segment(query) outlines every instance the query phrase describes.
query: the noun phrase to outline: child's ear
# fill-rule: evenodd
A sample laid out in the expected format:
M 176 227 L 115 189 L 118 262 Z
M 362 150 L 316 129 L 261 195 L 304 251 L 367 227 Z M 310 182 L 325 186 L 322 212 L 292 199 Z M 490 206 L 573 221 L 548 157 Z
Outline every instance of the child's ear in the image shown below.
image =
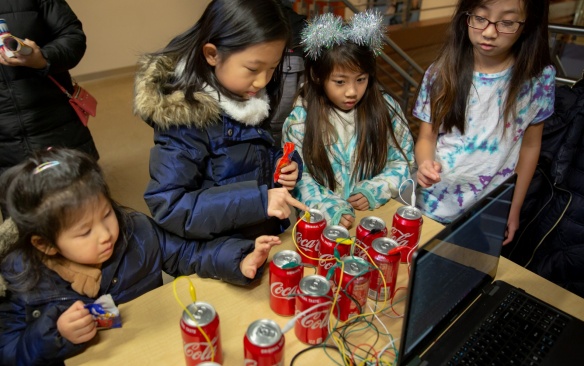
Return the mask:
M 314 70 L 311 70 L 310 74 L 310 78 L 311 78 L 314 84 L 318 85 L 320 81 L 320 79 L 315 75 Z
M 203 46 L 203 53 L 205 57 L 206 60 L 210 66 L 216 66 L 219 60 L 219 57 L 217 49 L 215 45 L 211 43 L 208 43 Z
M 51 245 L 50 244 L 47 240 L 37 235 L 33 235 L 31 238 L 31 242 L 34 247 L 46 255 L 52 256 L 53 255 L 57 254 L 58 251 L 56 247 Z

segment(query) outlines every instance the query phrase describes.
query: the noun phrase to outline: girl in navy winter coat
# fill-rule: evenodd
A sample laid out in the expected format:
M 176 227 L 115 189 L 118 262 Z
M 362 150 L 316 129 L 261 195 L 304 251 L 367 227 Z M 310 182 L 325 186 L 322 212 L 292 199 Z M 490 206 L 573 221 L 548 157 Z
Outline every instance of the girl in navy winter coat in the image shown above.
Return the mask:
M 297 153 L 293 153 L 291 163 L 280 170 L 280 179 L 274 182 L 274 173 L 283 151 L 273 147 L 274 139 L 261 125 L 269 123 L 269 117 L 278 104 L 282 67 L 281 63 L 290 35 L 289 25 L 280 5 L 276 0 L 213 0 L 208 6 L 199 21 L 190 29 L 174 38 L 161 52 L 145 56 L 141 59 L 135 85 L 135 112 L 154 128 L 154 146 L 150 153 L 150 181 L 145 193 L 145 199 L 155 221 L 170 232 L 186 238 L 205 239 L 236 235 L 251 239 L 263 234 L 278 235 L 289 226 L 290 205 L 306 211 L 307 206 L 294 199 L 288 191 L 293 189 L 301 173 L 301 160 Z
M 261 274 L 257 270 L 266 261 L 270 248 L 281 242 L 277 236 L 261 236 L 254 242 L 233 237 L 222 237 L 204 242 L 186 240 L 162 230 L 144 214 L 125 211 L 112 200 L 100 169 L 93 159 L 78 151 L 53 149 L 35 154 L 19 165 L 8 170 L 0 179 L 0 196 L 17 230 L 4 223 L 0 232 L 0 354 L 2 365 L 38 365 L 57 364 L 83 350 L 86 343 L 96 335 L 96 324 L 84 304 L 92 303 L 101 295 L 110 294 L 116 304 L 129 301 L 161 285 L 163 270 L 173 276 L 196 273 L 201 277 L 217 278 L 236 284 L 246 284 Z

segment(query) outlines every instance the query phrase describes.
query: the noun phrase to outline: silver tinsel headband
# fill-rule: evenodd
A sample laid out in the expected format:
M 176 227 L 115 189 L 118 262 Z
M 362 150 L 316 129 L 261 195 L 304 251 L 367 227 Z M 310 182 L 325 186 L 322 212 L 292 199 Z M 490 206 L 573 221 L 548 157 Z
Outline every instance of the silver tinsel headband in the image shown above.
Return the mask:
M 386 29 L 382 23 L 384 18 L 378 11 L 368 10 L 367 11 L 355 14 L 347 23 L 344 23 L 342 18 L 331 13 L 326 13 L 315 17 L 303 30 L 301 34 L 301 42 L 304 46 L 304 50 L 307 56 L 314 60 L 318 59 L 323 51 L 336 45 L 342 44 L 348 41 L 363 46 L 369 46 L 375 55 L 379 55 L 383 48 L 383 39 Z

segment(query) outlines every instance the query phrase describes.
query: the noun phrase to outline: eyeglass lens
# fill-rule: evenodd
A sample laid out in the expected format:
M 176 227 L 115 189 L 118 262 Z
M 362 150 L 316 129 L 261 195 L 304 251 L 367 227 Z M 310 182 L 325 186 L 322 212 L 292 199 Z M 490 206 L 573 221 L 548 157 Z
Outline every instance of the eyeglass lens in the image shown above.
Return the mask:
M 518 30 L 522 23 L 516 21 L 504 20 L 493 22 L 483 17 L 478 16 L 470 14 L 468 16 L 468 25 L 473 28 L 477 29 L 482 30 L 486 29 L 490 24 L 494 24 L 498 32 L 503 33 L 514 33 Z

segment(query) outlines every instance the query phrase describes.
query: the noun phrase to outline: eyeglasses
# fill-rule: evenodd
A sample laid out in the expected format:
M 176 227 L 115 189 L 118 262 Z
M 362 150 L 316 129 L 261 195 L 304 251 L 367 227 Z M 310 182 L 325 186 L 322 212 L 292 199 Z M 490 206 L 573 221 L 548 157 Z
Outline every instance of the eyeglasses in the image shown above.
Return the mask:
M 493 22 L 483 17 L 475 15 L 470 13 L 466 13 L 467 17 L 467 25 L 472 28 L 480 30 L 485 30 L 490 24 L 494 24 L 496 29 L 498 33 L 508 34 L 512 34 L 517 32 L 521 26 L 526 22 L 522 21 L 516 21 L 504 20 Z

